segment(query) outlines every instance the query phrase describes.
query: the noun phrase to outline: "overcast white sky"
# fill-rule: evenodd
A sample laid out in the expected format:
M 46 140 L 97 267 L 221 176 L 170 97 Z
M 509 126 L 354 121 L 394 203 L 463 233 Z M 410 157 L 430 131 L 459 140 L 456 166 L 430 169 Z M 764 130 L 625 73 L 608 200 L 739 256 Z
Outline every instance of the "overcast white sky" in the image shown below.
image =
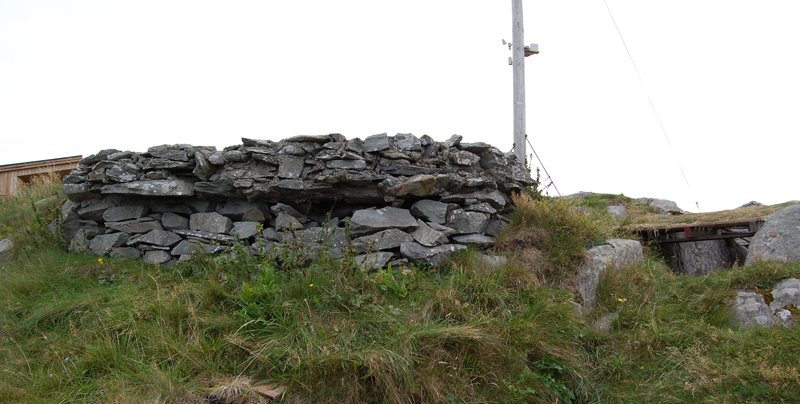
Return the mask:
M 385 132 L 427 134 L 440 141 L 459 133 L 467 142 L 486 141 L 507 152 L 512 146 L 512 71 L 501 39 L 511 40 L 511 1 L 424 0 L 384 1 L 327 0 L 287 1 L 74 1 L 0 0 L 0 164 L 95 153 L 106 148 L 142 151 L 153 145 L 183 143 L 223 147 L 240 143 L 241 136 L 276 140 L 300 134 L 341 133 L 350 139 Z M 796 182 L 800 108 L 800 1 L 607 0 L 644 82 L 638 79 L 602 0 L 548 1 L 524 0 L 525 43 L 538 42 L 541 54 L 526 58 L 528 134 L 561 193 L 589 191 L 672 199 L 683 209 L 708 211 L 734 208 L 751 200 L 772 204 L 800 198 Z M 672 144 L 671 149 L 647 100 L 650 95 Z M 691 188 L 684 181 L 675 159 L 680 161 Z

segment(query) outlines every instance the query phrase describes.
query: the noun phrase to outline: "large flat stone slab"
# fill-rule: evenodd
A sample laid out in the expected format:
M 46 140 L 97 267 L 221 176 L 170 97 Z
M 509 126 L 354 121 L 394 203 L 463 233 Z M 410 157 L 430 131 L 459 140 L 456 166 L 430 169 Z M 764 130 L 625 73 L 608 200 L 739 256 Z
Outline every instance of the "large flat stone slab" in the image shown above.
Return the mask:
M 369 235 L 357 238 L 352 241 L 352 245 L 356 252 L 360 253 L 369 251 L 374 252 L 397 248 L 403 243 L 413 241 L 412 236 L 400 230 L 394 228 L 385 230 Z
M 191 215 L 189 221 L 190 230 L 214 233 L 228 233 L 233 227 L 233 223 L 230 219 L 215 212 L 211 212 L 209 213 L 196 213 Z
M 352 217 L 350 225 L 350 233 L 356 236 L 365 235 L 392 228 L 403 229 L 403 230 L 413 228 L 417 226 L 417 222 L 407 209 L 389 207 L 378 209 L 370 209 L 355 211 Z
M 454 244 L 449 244 L 433 247 L 427 247 L 415 242 L 410 242 L 401 244 L 400 249 L 401 254 L 410 261 L 418 264 L 427 265 L 434 267 L 438 267 L 444 263 L 444 261 L 452 255 L 461 252 L 466 251 L 467 247 L 462 245 Z
M 600 280 L 606 271 L 625 268 L 642 262 L 644 258 L 640 241 L 633 240 L 612 239 L 607 241 L 608 245 L 595 246 L 587 251 L 587 257 L 583 264 L 578 268 L 578 291 L 583 299 L 582 310 L 588 313 L 596 304 Z
M 101 188 L 101 193 L 105 195 L 130 195 L 153 196 L 174 196 L 185 197 L 194 195 L 194 189 L 193 184 L 182 180 L 151 180 L 149 181 L 131 181 L 133 182 L 106 185 Z

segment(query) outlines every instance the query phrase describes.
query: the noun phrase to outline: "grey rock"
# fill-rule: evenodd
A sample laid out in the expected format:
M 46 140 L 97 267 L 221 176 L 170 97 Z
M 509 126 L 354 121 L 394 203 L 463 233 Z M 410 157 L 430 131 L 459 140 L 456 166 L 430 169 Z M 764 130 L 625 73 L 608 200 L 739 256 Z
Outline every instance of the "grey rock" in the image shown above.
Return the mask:
M 420 219 L 417 219 L 418 225 L 416 229 L 411 233 L 411 237 L 420 244 L 427 247 L 432 247 L 445 244 L 448 242 L 447 236 L 441 232 L 433 229 Z
M 443 141 L 443 145 L 449 148 L 459 146 L 461 141 L 464 138 L 460 135 L 454 135 L 444 142 Z
M 772 292 L 773 300 L 769 305 L 770 310 L 773 312 L 792 305 L 800 309 L 800 279 L 793 278 L 789 278 L 780 282 L 774 287 Z
M 269 209 L 276 215 L 283 213 L 293 217 L 301 221 L 307 221 L 307 218 L 301 213 L 292 207 L 288 205 L 281 203 L 277 203 Z
M 747 203 L 742 205 L 736 209 L 743 208 L 762 206 L 762 205 L 764 205 L 756 201 L 751 201 Z
M 484 233 L 489 236 L 495 237 L 508 227 L 508 223 L 498 219 L 494 219 L 489 221 L 485 230 Z
M 7 262 L 11 259 L 12 255 L 13 246 L 13 242 L 8 239 L 2 239 L 0 242 L 0 263 Z
M 288 231 L 297 230 L 302 230 L 304 227 L 302 223 L 296 218 L 286 213 L 281 212 L 277 214 L 276 223 L 276 230 L 281 231 L 290 230 Z
M 216 166 L 221 166 L 225 165 L 227 161 L 225 159 L 222 154 L 222 152 L 215 152 L 210 154 L 207 158 L 209 163 Z
M 242 216 L 242 221 L 247 221 L 254 222 L 263 223 L 268 219 L 264 212 L 256 208 L 249 208 Z
M 122 162 L 115 164 L 106 170 L 105 174 L 110 181 L 122 183 L 138 180 L 141 175 L 142 171 L 139 167 L 134 164 Z
M 105 195 L 130 195 L 153 196 L 190 196 L 194 195 L 194 189 L 191 183 L 181 180 L 162 180 L 140 181 L 134 181 L 126 183 L 106 185 L 101 188 L 101 193 Z
M 90 240 L 89 244 L 89 248 L 95 255 L 104 255 L 110 252 L 113 247 L 118 247 L 123 246 L 128 239 L 129 234 L 125 233 L 113 233 L 111 234 L 99 235 Z
M 112 206 L 109 202 L 105 201 L 97 201 L 79 209 L 77 209 L 77 214 L 81 217 L 87 220 L 92 220 L 96 222 L 101 223 L 104 221 L 103 216 L 104 212 Z M 64 211 L 63 207 L 61 211 Z
M 493 246 L 496 238 L 479 234 L 466 234 L 464 235 L 459 235 L 453 236 L 453 241 L 459 244 L 470 246 L 474 246 L 480 248 L 488 248 Z
M 364 141 L 364 152 L 377 152 L 389 149 L 390 147 L 389 141 L 388 137 L 386 133 L 374 135 L 367 137 Z
M 359 255 L 355 257 L 355 261 L 357 265 L 364 270 L 369 271 L 376 270 L 384 267 L 389 261 L 393 256 L 393 254 L 389 252 L 378 252 L 374 253 L 366 254 Z
M 243 162 L 248 160 L 248 155 L 242 151 L 233 149 L 235 150 L 229 150 L 223 151 L 222 156 L 226 162 L 236 163 L 234 162 Z
M 457 165 L 464 166 L 469 166 L 477 164 L 480 160 L 480 157 L 473 153 L 466 151 L 459 151 L 459 152 L 451 154 L 450 157 L 453 163 Z
M 633 240 L 613 239 L 606 241 L 610 244 L 593 247 L 587 251 L 587 257 L 583 264 L 578 268 L 578 284 L 577 288 L 583 300 L 582 310 L 588 313 L 596 304 L 600 280 L 608 270 L 622 269 L 643 262 L 643 254 L 640 242 Z
M 496 209 L 501 210 L 506 206 L 506 201 L 502 194 L 498 191 L 494 191 L 490 192 L 475 192 L 463 194 L 454 194 L 441 197 L 441 202 L 462 202 L 468 199 L 475 199 L 481 202 L 486 202 L 492 205 Z
M 782 209 L 776 212 L 769 217 L 751 240 L 745 264 L 747 266 L 761 261 L 794 262 L 800 261 L 800 215 L 800 204 L 795 204 Z
M 115 247 L 111 249 L 109 255 L 113 258 L 123 258 L 136 259 L 140 259 L 142 255 L 141 251 L 135 248 L 131 247 Z
M 177 229 L 172 232 L 185 237 L 191 237 L 203 240 L 209 242 L 213 241 L 227 243 L 232 243 L 236 241 L 234 237 L 227 235 L 223 234 L 197 230 L 183 230 Z
M 214 233 L 227 233 L 232 229 L 233 225 L 232 220 L 215 212 L 210 213 L 196 213 L 191 215 L 189 220 L 190 230 L 200 231 Z
M 460 150 L 465 150 L 479 155 L 489 150 L 492 146 L 489 144 L 482 142 L 478 142 L 474 143 L 460 143 L 459 146 Z
M 156 170 L 154 171 L 150 171 L 146 173 L 144 175 L 146 179 L 151 180 L 160 180 L 169 179 L 170 177 L 170 172 L 166 170 Z
M 413 228 L 417 226 L 417 221 L 413 218 L 408 210 L 391 207 L 385 207 L 380 209 L 373 209 L 361 210 L 354 212 L 350 225 L 350 233 L 356 236 L 366 235 L 391 228 L 395 228 L 403 230 Z
M 787 327 L 791 327 L 795 322 L 794 316 L 790 310 L 782 309 L 775 312 L 774 317 L 777 322 Z
M 144 254 L 143 261 L 148 264 L 155 265 L 162 264 L 166 263 L 172 259 L 172 257 L 170 253 L 166 251 L 160 250 L 155 250 L 153 251 L 148 251 Z
M 437 223 L 431 222 L 427 222 L 426 224 L 432 228 L 432 229 L 440 232 L 444 234 L 444 235 L 448 237 L 457 233 L 453 229 Z
M 464 208 L 465 211 L 473 211 L 485 213 L 489 214 L 493 214 L 497 213 L 497 210 L 491 206 L 491 204 L 484 202 L 479 202 L 481 203 L 472 204 L 465 207 Z
M 366 162 L 363 160 L 331 160 L 326 163 L 326 167 L 330 169 L 343 169 L 362 170 L 366 168 Z
M 454 230 L 456 234 L 474 234 L 483 233 L 488 224 L 488 218 L 486 214 L 479 212 L 467 212 L 461 209 L 454 210 L 445 225 Z
M 284 140 L 287 142 L 306 142 L 321 143 L 325 143 L 333 141 L 338 142 L 346 142 L 345 137 L 340 134 L 330 134 L 328 135 L 302 135 L 291 137 Z
M 371 252 L 380 251 L 397 248 L 404 242 L 409 242 L 413 240 L 412 236 L 398 229 L 388 229 L 369 235 L 360 237 L 353 240 L 351 246 L 359 253 L 370 251 Z
M 412 205 L 410 210 L 411 214 L 426 221 L 432 222 L 440 224 L 444 224 L 446 220 L 447 208 L 447 204 L 445 203 L 428 199 L 423 199 L 416 202 Z
M 306 155 L 306 151 L 301 147 L 299 147 L 293 144 L 288 144 L 281 149 L 279 153 L 291 155 L 292 156 L 301 157 Z
M 479 165 L 484 169 L 490 169 L 507 165 L 507 161 L 503 154 L 498 152 L 496 153 L 491 152 L 481 155 Z
M 196 165 L 193 170 L 193 174 L 202 180 L 207 181 L 212 174 L 216 171 L 215 166 L 208 162 L 205 156 L 200 152 L 195 152 L 194 156 L 195 156 Z
M 153 230 L 153 231 L 138 237 L 137 240 L 140 243 L 144 243 L 159 246 L 169 247 L 179 243 L 182 239 L 178 234 L 171 232 L 163 230 Z
M 249 238 L 259 234 L 260 223 L 256 222 L 246 221 L 241 221 L 233 223 L 233 228 L 230 233 L 234 236 L 238 238 L 243 239 Z
M 704 276 L 713 272 L 721 268 L 730 268 L 737 259 L 736 253 L 725 240 L 706 240 L 702 241 L 664 244 L 662 248 L 665 259 L 675 272 L 685 275 L 694 276 Z M 685 234 L 679 233 L 673 237 L 680 238 L 685 238 Z
M 70 241 L 70 243 L 68 247 L 68 251 L 77 253 L 81 253 L 86 252 L 89 248 L 89 240 L 84 229 L 78 229 L 74 234 Z
M 285 156 L 280 158 L 280 163 L 278 171 L 278 177 L 283 178 L 292 179 L 296 179 L 300 178 L 305 164 L 305 157 L 299 157 Z
M 149 212 L 149 208 L 144 205 L 130 205 L 126 206 L 117 206 L 111 207 L 104 211 L 103 216 L 103 220 L 109 222 L 117 222 L 145 217 Z
M 75 201 L 81 201 L 94 198 L 96 195 L 96 193 L 92 191 L 92 185 L 87 183 L 78 184 L 74 184 L 64 183 L 64 189 L 65 193 L 70 200 Z
M 425 197 L 431 195 L 437 182 L 437 178 L 431 175 L 420 174 L 412 177 L 398 185 L 392 193 L 393 196 L 401 197 L 407 195 L 412 195 L 421 197 Z
M 400 249 L 401 254 L 410 261 L 418 264 L 427 265 L 434 267 L 439 267 L 447 258 L 456 253 L 466 251 L 467 247 L 462 245 L 449 244 L 433 247 L 426 247 L 416 242 L 409 242 L 401 244 Z
M 397 149 L 401 151 L 417 151 L 422 150 L 421 143 L 419 139 L 412 134 L 405 134 L 399 133 L 394 136 L 394 144 Z
M 732 304 L 733 318 L 732 320 L 735 326 L 742 328 L 749 328 L 759 326 L 773 326 L 776 322 L 772 312 L 766 304 L 762 295 L 754 292 L 747 292 L 739 291 L 736 299 Z
M 635 200 L 639 201 L 638 202 L 654 206 L 659 214 L 681 213 L 682 211 L 675 202 L 667 200 L 654 198 L 639 198 Z
M 607 206 L 606 211 L 613 217 L 617 219 L 623 219 L 628 217 L 628 213 L 626 208 L 625 206 L 620 204 L 621 205 L 615 205 Z
M 228 198 L 224 206 L 217 209 L 217 212 L 234 220 L 243 220 L 244 214 L 253 209 L 255 209 L 261 212 L 263 217 L 265 212 L 269 212 L 269 208 L 264 204 L 257 202 L 250 202 L 244 199 L 232 198 Z
M 281 242 L 283 241 L 283 237 L 281 233 L 279 233 L 276 229 L 269 227 L 271 228 L 266 228 L 262 231 L 262 235 L 267 241 Z
M 162 214 L 161 223 L 164 229 L 168 230 L 181 229 L 189 229 L 189 219 L 180 215 L 170 212 L 166 212 Z
M 154 146 L 149 148 L 148 151 L 149 154 L 154 157 L 178 161 L 188 161 L 188 157 L 185 150 L 179 145 L 161 145 L 159 146 Z
M 234 181 L 229 179 L 222 179 L 224 180 L 219 180 L 204 182 L 197 182 L 193 184 L 193 192 L 196 192 L 198 195 L 206 197 L 228 197 L 236 194 L 236 188 L 234 185 Z
M 115 222 L 105 222 L 105 227 L 119 232 L 139 234 L 149 232 L 153 230 L 163 230 L 161 223 L 151 218 L 142 218 L 127 221 Z

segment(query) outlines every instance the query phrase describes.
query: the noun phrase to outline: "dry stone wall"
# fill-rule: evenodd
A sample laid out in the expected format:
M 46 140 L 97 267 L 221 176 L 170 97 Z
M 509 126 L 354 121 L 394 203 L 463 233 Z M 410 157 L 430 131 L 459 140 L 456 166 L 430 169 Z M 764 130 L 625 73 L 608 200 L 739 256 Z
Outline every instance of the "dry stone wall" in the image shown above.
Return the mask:
M 302 243 L 302 253 L 310 257 L 323 252 L 340 258 L 345 247 L 351 246 L 358 253 L 357 260 L 364 268 L 380 268 L 391 262 L 411 262 L 437 266 L 448 256 L 469 247 L 488 248 L 508 221 L 501 214 L 512 212 L 510 194 L 536 184 L 512 153 L 504 153 L 485 143 L 462 143 L 459 135 L 440 143 L 427 136 L 379 134 L 360 140 L 333 134 L 320 136 L 298 136 L 277 142 L 244 138 L 242 144 L 223 149 L 182 144 L 155 146 L 142 153 L 106 149 L 83 159 L 75 170 L 64 179 L 64 188 L 69 199 L 62 209 L 62 228 L 73 250 L 143 259 L 150 264 L 164 264 L 188 259 L 197 249 L 211 254 L 226 251 L 238 243 L 248 246 L 253 253 L 272 254 L 292 243 Z

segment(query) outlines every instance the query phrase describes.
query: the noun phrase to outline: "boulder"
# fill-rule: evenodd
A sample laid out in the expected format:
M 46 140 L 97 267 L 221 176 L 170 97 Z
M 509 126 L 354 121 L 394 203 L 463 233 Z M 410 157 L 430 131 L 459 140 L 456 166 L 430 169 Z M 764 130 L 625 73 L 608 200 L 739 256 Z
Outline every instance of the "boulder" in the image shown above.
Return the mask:
M 706 240 L 702 241 L 664 244 L 662 247 L 665 259 L 675 272 L 685 275 L 694 276 L 703 276 L 713 272 L 721 268 L 729 268 L 737 261 L 738 257 L 735 247 L 725 240 Z M 680 238 L 685 238 L 684 234 L 678 233 L 673 237 Z
M 360 237 L 353 240 L 351 245 L 357 253 L 368 252 L 374 252 L 397 248 L 403 243 L 413 241 L 412 236 L 400 230 L 392 228 L 369 235 Z
M 771 215 L 765 222 L 760 230 L 752 237 L 745 262 L 746 266 L 762 261 L 795 262 L 800 261 L 800 204 L 795 204 L 782 209 Z
M 479 234 L 484 232 L 488 224 L 488 218 L 486 214 L 479 212 L 468 212 L 461 209 L 457 209 L 452 212 L 449 219 L 446 223 L 446 226 L 454 230 L 456 234 Z
M 164 229 L 168 230 L 181 229 L 189 229 L 189 219 L 180 215 L 170 212 L 166 212 L 162 214 L 161 223 Z
M 606 240 L 608 244 L 594 247 L 587 251 L 587 258 L 578 269 L 578 283 L 577 288 L 582 298 L 582 312 L 589 312 L 596 304 L 600 280 L 607 271 L 619 269 L 635 265 L 643 261 L 642 247 L 640 241 L 619 239 Z
M 448 243 L 448 237 L 442 232 L 433 229 L 420 219 L 417 219 L 418 226 L 411 234 L 414 240 L 426 247 L 432 247 Z
M 215 212 L 209 213 L 196 213 L 191 215 L 189 220 L 190 230 L 214 233 L 227 233 L 232 229 L 233 225 L 232 220 Z
M 260 223 L 256 222 L 242 221 L 240 222 L 234 222 L 233 228 L 230 232 L 233 236 L 238 238 L 243 239 L 249 238 L 259 234 Z
M 184 197 L 194 195 L 194 188 L 192 184 L 183 180 L 150 180 L 148 181 L 134 181 L 126 183 L 121 183 L 102 186 L 101 193 L 105 195 L 129 195 L 152 196 L 177 196 Z
M 771 326 L 776 324 L 775 319 L 769 307 L 765 302 L 764 297 L 760 294 L 753 292 L 747 292 L 739 291 L 736 300 L 732 303 L 733 317 L 734 325 L 743 328 L 749 328 L 757 326 Z
M 488 248 L 493 246 L 496 238 L 479 234 L 466 234 L 464 235 L 457 235 L 452 238 L 455 243 L 482 248 Z
M 113 233 L 111 234 L 99 235 L 93 238 L 89 243 L 89 248 L 95 255 L 104 255 L 109 253 L 112 248 L 123 246 L 127 241 L 130 235 L 126 233 Z
M 137 219 L 146 216 L 149 211 L 149 208 L 143 205 L 131 205 L 127 206 L 119 206 L 111 207 L 104 211 L 102 216 L 104 221 L 111 222 L 118 222 L 133 219 Z
M 416 242 L 408 242 L 402 244 L 400 247 L 401 254 L 410 261 L 418 264 L 436 267 L 440 266 L 447 258 L 456 253 L 466 251 L 467 247 L 462 245 L 454 244 L 449 244 L 432 247 L 426 247 Z
M 386 207 L 379 209 L 373 209 L 359 210 L 354 213 L 351 221 L 349 231 L 355 236 L 365 235 L 392 228 L 403 230 L 413 228 L 417 226 L 417 222 L 407 209 L 402 209 L 391 207 Z
M 369 271 L 376 270 L 384 267 L 389 261 L 393 256 L 393 253 L 389 252 L 374 252 L 376 253 L 365 254 L 359 255 L 355 257 L 355 261 L 357 265 L 364 270 Z
M 422 199 L 422 200 L 415 202 L 411 207 L 410 211 L 412 215 L 423 220 L 440 224 L 444 224 L 446 222 L 447 204 L 442 202 L 426 199 Z
M 780 282 L 774 287 L 772 293 L 773 299 L 769 306 L 770 310 L 773 312 L 783 309 L 789 306 L 793 306 L 800 309 L 800 279 L 790 278 Z
M 654 198 L 640 198 L 636 199 L 638 202 L 650 205 L 656 208 L 658 214 L 666 214 L 677 213 L 679 214 L 683 212 L 678 206 L 675 202 L 667 200 Z
M 172 256 L 169 252 L 161 250 L 156 250 L 152 251 L 148 251 L 144 254 L 143 261 L 149 264 L 154 265 L 162 264 L 167 262 L 171 260 Z
M 610 215 L 616 219 L 623 219 L 628 217 L 628 213 L 626 207 L 620 204 L 616 205 L 607 206 L 606 210 Z

